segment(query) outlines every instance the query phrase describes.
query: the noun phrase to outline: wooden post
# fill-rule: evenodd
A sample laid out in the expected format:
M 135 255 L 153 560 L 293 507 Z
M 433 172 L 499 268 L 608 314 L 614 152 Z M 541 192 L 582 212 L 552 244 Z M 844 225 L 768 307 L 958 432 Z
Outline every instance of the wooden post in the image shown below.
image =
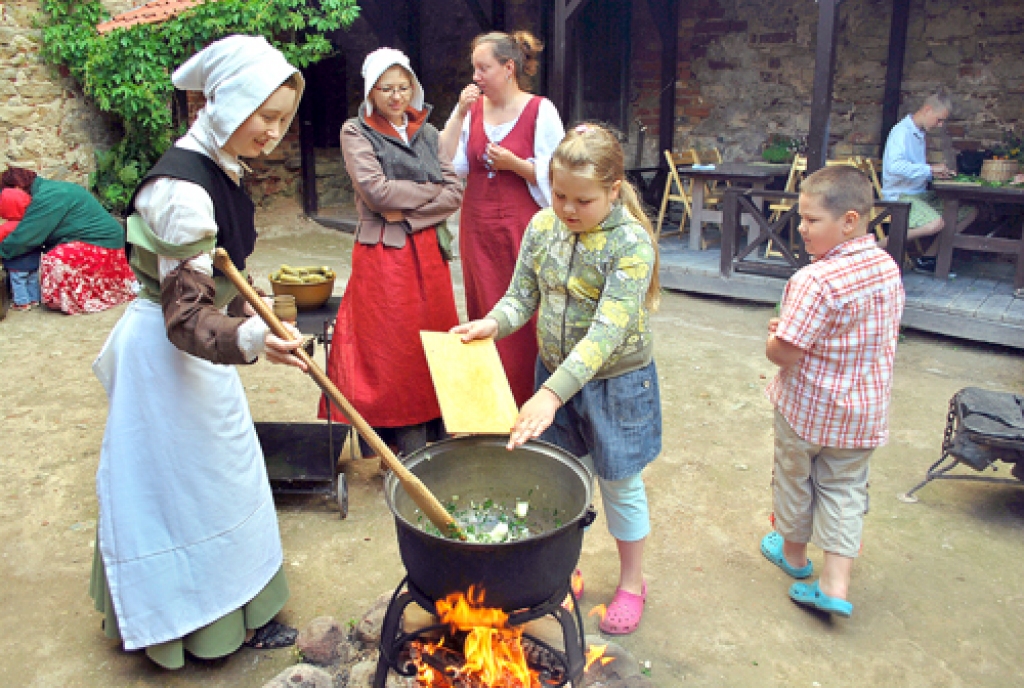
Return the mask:
M 503 32 L 507 31 L 506 24 L 506 15 L 505 0 L 492 0 L 491 21 L 492 29 L 495 31 L 499 31 Z
M 648 5 L 661 39 L 660 97 L 659 108 L 659 161 L 662 166 L 668 165 L 662 152 L 666 150 L 673 151 L 676 95 L 675 83 L 677 73 L 679 0 L 648 0 Z
M 888 54 L 883 99 L 879 157 L 884 154 L 884 147 L 891 129 L 897 123 L 901 96 L 902 73 L 905 55 L 908 23 L 909 23 L 910 0 L 894 0 L 891 21 Z
M 420 0 L 406 0 L 407 20 L 405 34 L 406 49 L 413 70 L 419 73 L 422 69 L 421 42 L 423 25 L 420 7 Z
M 302 197 L 304 214 L 310 217 L 315 217 L 318 213 L 318 200 L 316 186 L 316 165 L 312 116 L 312 100 L 308 97 L 301 100 L 298 111 L 302 184 Z
M 553 38 L 551 48 L 553 52 L 553 61 L 551 73 L 548 79 L 548 96 L 560 114 L 564 116 L 565 108 L 568 104 L 566 100 L 565 85 L 565 72 L 567 64 L 567 29 L 566 0 L 554 0 L 553 23 L 552 30 Z
M 818 0 L 819 13 L 810 125 L 807 146 L 808 174 L 825 166 L 828 152 L 829 122 L 831 111 L 833 83 L 835 66 L 839 13 L 839 0 Z
M 551 46 L 553 61 L 551 73 L 548 79 L 548 97 L 565 120 L 566 114 L 566 108 L 570 106 L 572 102 L 569 86 L 569 81 L 566 77 L 569 66 L 568 55 L 568 45 L 570 33 L 569 23 L 573 17 L 590 0 L 554 0 L 554 17 Z

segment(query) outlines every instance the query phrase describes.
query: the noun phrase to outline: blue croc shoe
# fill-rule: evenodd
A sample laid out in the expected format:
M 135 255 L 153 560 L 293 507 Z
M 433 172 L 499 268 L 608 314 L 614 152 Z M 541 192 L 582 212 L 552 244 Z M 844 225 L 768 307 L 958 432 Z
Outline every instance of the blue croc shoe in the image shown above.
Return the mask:
M 853 605 L 844 600 L 826 595 L 820 589 L 818 580 L 812 584 L 800 583 L 794 583 L 789 590 L 789 595 L 792 600 L 800 604 L 825 612 L 848 618 L 852 615 Z
M 784 538 L 774 531 L 764 537 L 761 543 L 761 552 L 768 560 L 780 568 L 791 577 L 798 579 L 803 579 L 808 577 L 812 574 L 813 568 L 813 564 L 809 561 L 804 567 L 798 568 L 794 567 L 787 562 L 783 554 Z

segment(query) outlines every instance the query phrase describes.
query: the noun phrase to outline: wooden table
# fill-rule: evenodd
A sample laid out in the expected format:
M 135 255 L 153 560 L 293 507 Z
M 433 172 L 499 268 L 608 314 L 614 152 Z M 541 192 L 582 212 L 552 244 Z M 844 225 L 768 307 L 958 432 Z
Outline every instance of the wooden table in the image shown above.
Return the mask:
M 1008 204 L 1024 206 L 1024 188 L 995 188 L 972 184 L 943 181 L 933 181 L 930 187 L 943 202 L 943 214 L 944 226 L 938 238 L 939 244 L 935 275 L 939 279 L 948 279 L 954 249 L 961 249 L 1014 255 L 1016 259 L 1014 287 L 1018 292 L 1024 288 L 1024 237 L 1016 239 L 982 236 L 956 233 L 960 201 L 979 203 Z
M 693 179 L 690 226 L 689 249 L 700 250 L 702 227 L 704 222 L 722 222 L 722 211 L 704 208 L 705 183 L 715 181 L 762 190 L 774 179 L 789 176 L 790 164 L 748 163 L 726 162 L 719 164 L 712 170 L 695 169 L 691 166 L 679 167 L 678 174 Z M 758 232 L 755 225 L 748 225 L 748 231 L 755 237 Z

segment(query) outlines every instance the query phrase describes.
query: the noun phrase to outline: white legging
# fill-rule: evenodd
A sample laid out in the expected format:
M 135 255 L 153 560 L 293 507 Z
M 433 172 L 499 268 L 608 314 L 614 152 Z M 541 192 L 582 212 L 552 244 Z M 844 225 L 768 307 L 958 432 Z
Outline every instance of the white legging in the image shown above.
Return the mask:
M 597 477 L 609 531 L 616 540 L 632 542 L 645 538 L 650 532 L 650 521 L 647 496 L 641 472 L 619 480 L 607 480 Z M 592 459 L 589 454 L 580 459 L 596 475 Z

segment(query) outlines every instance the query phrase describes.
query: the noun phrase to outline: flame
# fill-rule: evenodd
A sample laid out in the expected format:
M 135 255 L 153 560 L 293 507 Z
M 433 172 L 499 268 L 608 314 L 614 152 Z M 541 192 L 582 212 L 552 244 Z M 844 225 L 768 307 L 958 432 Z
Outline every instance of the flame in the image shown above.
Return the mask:
M 573 594 L 577 599 L 583 595 L 584 583 L 582 574 L 577 568 L 571 576 L 571 589 Z
M 538 674 L 529 668 L 522 642 L 522 628 L 507 627 L 508 616 L 503 610 L 483 607 L 484 593 L 471 587 L 467 594 L 454 593 L 436 603 L 437 614 L 443 624 L 447 624 L 453 633 L 466 633 L 462 653 L 465 659 L 464 665 L 453 669 L 456 676 L 471 677 L 475 685 L 497 688 L 528 688 L 539 685 Z M 439 688 L 452 685 L 452 677 L 420 661 L 416 661 L 419 685 Z M 437 643 L 424 645 L 425 652 L 432 653 L 444 645 L 444 639 Z
M 612 657 L 605 657 L 604 653 L 607 647 L 607 644 L 603 645 L 593 645 L 588 648 L 584 672 L 589 671 L 591 665 L 598 661 L 602 667 L 616 660 Z
M 603 620 L 607 612 L 607 607 L 603 603 L 592 608 L 588 614 L 588 617 L 593 616 L 598 616 L 599 620 Z

